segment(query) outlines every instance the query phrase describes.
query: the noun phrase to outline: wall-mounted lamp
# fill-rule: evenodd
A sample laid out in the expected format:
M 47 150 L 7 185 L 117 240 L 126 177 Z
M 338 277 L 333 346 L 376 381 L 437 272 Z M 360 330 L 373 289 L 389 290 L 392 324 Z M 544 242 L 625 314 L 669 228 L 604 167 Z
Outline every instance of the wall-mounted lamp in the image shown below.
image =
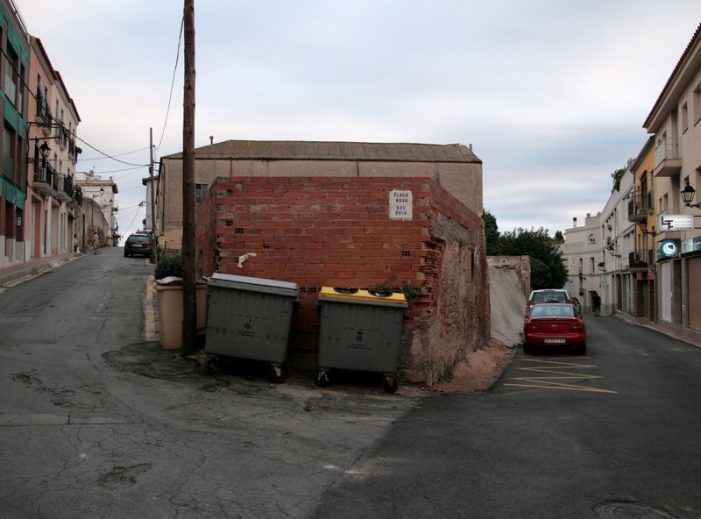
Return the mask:
M 34 158 L 29 158 L 28 162 L 36 164 L 41 163 L 42 166 L 45 165 L 50 153 L 50 147 L 44 142 L 39 146 L 35 146 Z
M 691 204 L 695 196 L 695 189 L 690 185 L 687 179 L 685 188 L 681 192 L 682 199 L 686 207 L 690 207 L 697 208 L 701 208 L 701 203 Z
M 657 233 L 654 229 L 654 226 L 652 231 L 648 231 L 647 228 L 647 223 L 644 219 L 643 221 L 639 223 L 639 226 L 642 234 L 650 235 L 654 237 L 658 234 Z

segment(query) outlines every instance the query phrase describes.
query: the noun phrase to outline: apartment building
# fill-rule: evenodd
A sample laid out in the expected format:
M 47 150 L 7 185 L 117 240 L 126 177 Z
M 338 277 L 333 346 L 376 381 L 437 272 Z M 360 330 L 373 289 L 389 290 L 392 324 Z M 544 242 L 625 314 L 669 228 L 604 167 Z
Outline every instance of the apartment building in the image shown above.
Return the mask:
M 701 26 L 700 24 L 676 65 L 645 121 L 643 127 L 654 136 L 654 166 L 652 170 L 655 185 L 656 217 L 654 233 L 656 262 L 658 320 L 701 331 L 701 207 L 697 190 L 701 189 Z
M 0 79 L 0 118 L 3 122 L 3 136 L 0 142 L 0 229 L 0 268 L 12 262 L 25 260 L 24 236 L 27 182 L 26 153 L 26 143 L 28 112 L 27 80 L 30 56 L 28 34 L 17 10 L 12 0 L 0 0 Z
M 633 275 L 631 289 L 635 297 L 634 305 L 625 312 L 634 316 L 652 321 L 656 320 L 657 305 L 656 274 L 657 227 L 656 216 L 659 212 L 656 194 L 656 182 L 654 177 L 655 157 L 655 137 L 650 137 L 647 141 L 630 167 L 633 175 L 634 184 L 628 200 L 628 220 L 634 227 L 634 248 L 630 251 L 629 262 L 629 269 Z
M 562 255 L 568 269 L 568 279 L 565 285 L 571 296 L 578 297 L 585 311 L 591 310 L 593 299 L 595 295 L 601 296 L 602 286 L 602 273 L 599 266 L 604 261 L 602 240 L 601 213 L 595 215 L 587 214 L 583 225 L 578 225 L 578 219 L 573 217 L 573 226 L 565 230 L 565 243 L 561 246 Z
M 30 36 L 31 45 L 30 88 L 30 115 L 28 141 L 28 224 L 25 231 L 26 257 L 38 257 L 56 255 L 72 251 L 72 237 L 76 232 L 76 222 L 78 218 L 79 206 L 75 198 L 73 179 L 79 151 L 74 135 L 81 118 L 59 72 L 54 69 L 40 39 Z

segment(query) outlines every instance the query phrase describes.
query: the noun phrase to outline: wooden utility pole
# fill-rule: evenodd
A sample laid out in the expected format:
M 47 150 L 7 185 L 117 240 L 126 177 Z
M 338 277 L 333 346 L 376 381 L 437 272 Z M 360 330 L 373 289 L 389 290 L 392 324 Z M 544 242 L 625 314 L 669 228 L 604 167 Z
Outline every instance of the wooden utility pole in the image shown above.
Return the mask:
M 194 182 L 195 178 L 195 37 L 194 14 L 194 0 L 184 0 L 184 94 L 183 117 L 183 153 L 182 160 L 183 182 L 183 224 L 182 247 L 183 269 L 183 306 L 182 351 L 183 355 L 193 354 L 195 349 L 196 321 L 195 274 L 195 229 L 194 225 L 195 189 Z

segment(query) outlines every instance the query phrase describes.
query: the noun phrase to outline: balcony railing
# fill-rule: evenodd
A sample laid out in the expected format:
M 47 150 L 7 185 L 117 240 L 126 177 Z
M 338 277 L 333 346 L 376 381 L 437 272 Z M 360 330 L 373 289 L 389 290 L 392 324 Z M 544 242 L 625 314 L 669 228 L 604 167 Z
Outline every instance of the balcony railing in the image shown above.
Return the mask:
M 636 269 L 647 268 L 648 264 L 641 255 L 640 253 L 636 252 L 629 252 L 629 269 Z
M 681 170 L 681 158 L 678 143 L 670 143 L 663 141 L 658 144 L 655 151 L 655 176 L 662 177 L 666 176 L 667 177 L 677 175 Z
M 645 221 L 649 215 L 653 215 L 653 205 L 652 192 L 649 191 L 645 193 L 637 192 L 628 200 L 628 221 L 635 223 L 639 223 Z

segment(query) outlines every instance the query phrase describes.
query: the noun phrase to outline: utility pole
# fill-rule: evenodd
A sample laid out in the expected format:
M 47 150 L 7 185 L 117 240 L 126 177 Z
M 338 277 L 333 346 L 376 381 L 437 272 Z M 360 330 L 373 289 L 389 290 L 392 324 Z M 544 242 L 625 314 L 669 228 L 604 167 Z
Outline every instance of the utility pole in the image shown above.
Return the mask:
M 183 269 L 183 304 L 182 349 L 183 355 L 193 354 L 195 349 L 196 319 L 195 276 L 195 231 L 194 222 L 195 192 L 194 188 L 195 152 L 195 31 L 194 22 L 194 0 L 184 0 L 184 94 L 183 117 L 183 152 L 182 159 L 183 181 L 183 224 L 182 247 Z
M 149 175 L 150 205 L 151 223 L 150 221 L 151 239 L 155 241 L 157 238 L 155 226 L 155 211 L 154 192 L 155 188 L 154 183 L 154 158 L 153 135 L 153 129 L 150 127 L 150 146 L 149 148 L 150 152 Z M 156 251 L 155 242 L 151 249 L 151 261 L 153 262 L 156 257 Z

